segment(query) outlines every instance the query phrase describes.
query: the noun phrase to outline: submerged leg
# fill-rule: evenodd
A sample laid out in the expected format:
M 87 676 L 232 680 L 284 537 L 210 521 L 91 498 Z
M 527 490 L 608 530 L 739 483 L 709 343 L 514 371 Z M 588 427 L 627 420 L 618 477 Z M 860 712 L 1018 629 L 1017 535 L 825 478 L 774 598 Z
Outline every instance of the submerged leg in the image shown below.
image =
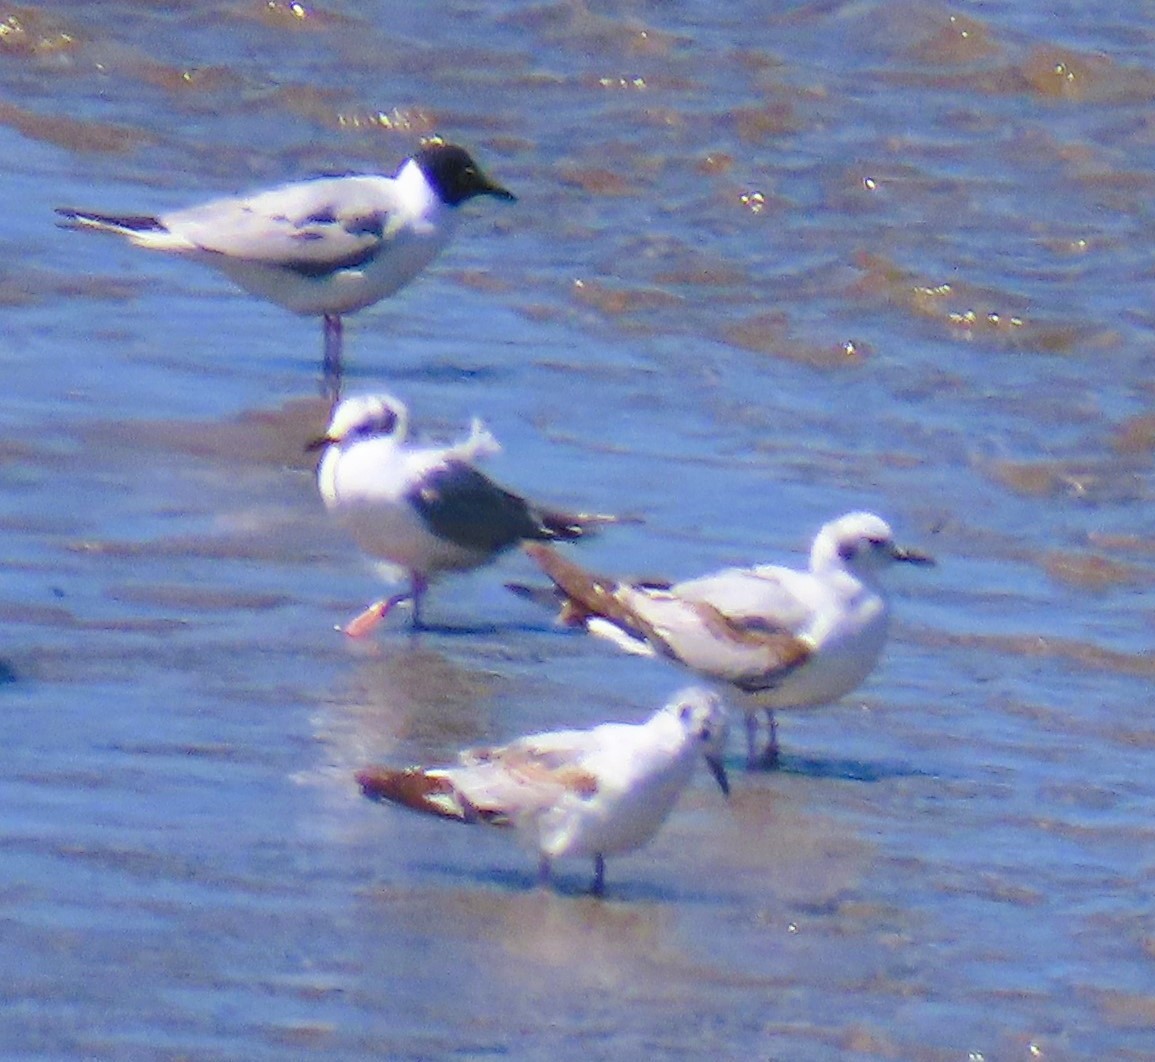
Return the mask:
M 764 747 L 759 754 L 756 749 L 758 722 L 756 713 L 747 715 L 746 723 L 748 746 L 748 769 L 773 769 L 779 765 L 779 750 L 776 718 L 772 709 L 766 709 L 767 728 L 768 736 Z
M 767 709 L 767 716 L 769 732 L 769 737 L 766 752 L 767 760 L 776 766 L 779 758 L 779 752 L 778 731 L 776 717 L 772 709 Z
M 592 894 L 599 897 L 604 896 L 605 884 L 605 865 L 604 856 L 600 853 L 594 856 L 594 862 L 595 872 L 591 890 Z
M 424 626 L 421 614 L 421 606 L 429 585 L 428 580 L 425 576 L 419 573 L 412 573 L 411 578 L 410 598 L 412 602 L 411 630 L 416 631 L 421 630 Z
M 758 740 L 759 720 L 757 712 L 747 712 L 745 716 L 745 725 L 747 744 L 747 769 L 754 769 L 760 764 L 757 745 Z
M 761 758 L 762 766 L 766 768 L 776 768 L 779 764 L 779 748 L 776 717 L 772 709 L 766 709 L 768 732 L 768 739 Z
M 325 314 L 323 321 L 323 361 L 322 365 L 324 394 L 335 404 L 339 400 L 343 367 L 342 361 L 343 351 L 343 322 L 339 314 Z

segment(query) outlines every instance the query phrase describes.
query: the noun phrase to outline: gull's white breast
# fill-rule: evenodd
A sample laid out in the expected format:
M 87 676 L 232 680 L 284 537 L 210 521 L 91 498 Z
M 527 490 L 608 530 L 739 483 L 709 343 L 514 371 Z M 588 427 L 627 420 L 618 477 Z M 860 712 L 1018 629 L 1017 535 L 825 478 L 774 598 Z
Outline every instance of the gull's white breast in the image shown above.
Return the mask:
M 416 481 L 443 459 L 443 451 L 432 449 L 406 450 L 398 447 L 392 439 L 369 439 L 345 449 L 331 445 L 322 461 L 318 481 L 325 504 L 349 531 L 363 552 L 409 570 L 422 573 L 473 567 L 483 561 L 487 555 L 458 546 L 433 534 L 406 498 Z

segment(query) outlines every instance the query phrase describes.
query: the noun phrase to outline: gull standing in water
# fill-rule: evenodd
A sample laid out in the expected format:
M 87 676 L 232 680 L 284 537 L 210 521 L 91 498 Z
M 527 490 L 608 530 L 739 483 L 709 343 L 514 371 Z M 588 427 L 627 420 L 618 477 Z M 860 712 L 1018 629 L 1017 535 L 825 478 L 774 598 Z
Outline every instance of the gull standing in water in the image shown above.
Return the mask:
M 370 768 L 356 775 L 365 796 L 463 822 L 512 827 L 521 842 L 540 856 L 539 873 L 543 884 L 549 882 L 553 860 L 564 857 L 594 859 L 593 894 L 604 893 L 605 857 L 641 848 L 656 834 L 689 781 L 699 756 L 704 758 L 725 795 L 730 791 L 722 759 L 728 730 L 725 712 L 715 694 L 692 688 L 680 694 L 643 724 L 606 723 L 588 730 L 567 730 L 524 737 L 502 747 L 462 751 L 458 765 L 440 768 Z
M 336 405 L 326 434 L 308 444 L 308 450 L 324 450 L 318 469 L 318 486 L 325 505 L 349 531 L 364 553 L 409 572 L 410 589 L 375 603 L 344 627 L 345 633 L 356 637 L 370 632 L 396 605 L 411 601 L 413 628 L 421 627 L 420 606 L 431 577 L 443 571 L 468 570 L 486 564 L 503 551 L 525 540 L 570 540 L 582 537 L 598 525 L 616 522 L 613 516 L 565 513 L 540 507 L 496 484 L 475 467 L 475 462 L 500 450 L 492 434 L 475 418 L 468 437 L 448 447 L 407 445 L 408 411 L 404 403 L 391 395 L 352 396 Z
M 457 206 L 481 194 L 512 202 L 516 196 L 484 175 L 465 148 L 432 140 L 402 165 L 394 176 L 354 175 L 315 178 L 240 197 L 217 199 L 198 206 L 154 216 L 110 214 L 59 208 L 65 227 L 117 234 L 140 247 L 182 255 L 221 271 L 244 290 L 299 314 L 324 317 L 324 370 L 327 382 L 339 381 L 342 355 L 342 315 L 363 309 L 391 295 L 415 278 L 447 244 L 457 224 Z
M 814 708 L 834 701 L 859 686 L 875 667 L 887 637 L 891 609 L 879 577 L 884 569 L 897 562 L 932 564 L 929 556 L 896 546 L 889 524 L 873 513 L 852 512 L 824 525 L 814 540 L 807 571 L 772 565 L 730 569 L 679 583 L 636 583 L 593 575 L 545 546 L 529 543 L 524 547 L 552 580 L 564 601 L 559 621 L 607 638 L 629 652 L 670 658 L 704 676 L 726 682 L 744 693 L 749 766 L 774 766 L 779 752 L 774 709 Z M 766 710 L 769 732 L 764 751 L 757 753 L 759 711 Z

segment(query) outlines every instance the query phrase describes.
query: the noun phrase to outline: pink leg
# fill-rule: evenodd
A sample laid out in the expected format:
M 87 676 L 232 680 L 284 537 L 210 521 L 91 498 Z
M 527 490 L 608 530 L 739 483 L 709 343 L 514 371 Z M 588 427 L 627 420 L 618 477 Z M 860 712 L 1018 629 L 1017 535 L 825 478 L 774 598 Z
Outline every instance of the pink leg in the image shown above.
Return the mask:
M 428 588 L 428 579 L 419 573 L 411 573 L 409 590 L 396 594 L 389 598 L 375 602 L 341 628 L 345 634 L 351 637 L 362 637 L 372 632 L 393 609 L 406 602 L 410 602 L 412 606 L 412 630 L 421 630 L 420 606 L 424 595 Z
M 357 638 L 362 637 L 372 632 L 395 606 L 412 599 L 412 592 L 405 592 L 386 599 L 379 600 L 371 605 L 361 613 L 352 619 L 341 629 L 347 636 Z

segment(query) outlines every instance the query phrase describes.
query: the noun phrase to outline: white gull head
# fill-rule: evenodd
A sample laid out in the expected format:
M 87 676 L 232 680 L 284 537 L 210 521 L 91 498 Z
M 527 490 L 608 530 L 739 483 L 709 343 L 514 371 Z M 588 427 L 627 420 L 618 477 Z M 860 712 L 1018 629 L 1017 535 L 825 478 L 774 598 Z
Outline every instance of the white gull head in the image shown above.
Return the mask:
M 897 562 L 926 565 L 934 562 L 925 554 L 898 546 L 888 523 L 876 514 L 859 511 L 846 514 L 824 525 L 814 540 L 810 558 L 810 570 L 815 573 L 844 569 L 863 580 L 873 581 L 874 574 Z
M 729 719 L 721 699 L 717 693 L 698 687 L 692 687 L 681 692 L 664 710 L 675 715 L 688 740 L 697 745 L 708 767 L 724 794 L 729 795 L 729 784 L 724 765 L 724 758 L 729 732 Z
M 324 435 L 310 445 L 315 449 L 327 444 L 349 444 L 371 438 L 390 437 L 397 443 L 403 443 L 408 433 L 408 410 L 403 401 L 386 393 L 348 397 L 339 403 L 333 411 L 329 425 Z

